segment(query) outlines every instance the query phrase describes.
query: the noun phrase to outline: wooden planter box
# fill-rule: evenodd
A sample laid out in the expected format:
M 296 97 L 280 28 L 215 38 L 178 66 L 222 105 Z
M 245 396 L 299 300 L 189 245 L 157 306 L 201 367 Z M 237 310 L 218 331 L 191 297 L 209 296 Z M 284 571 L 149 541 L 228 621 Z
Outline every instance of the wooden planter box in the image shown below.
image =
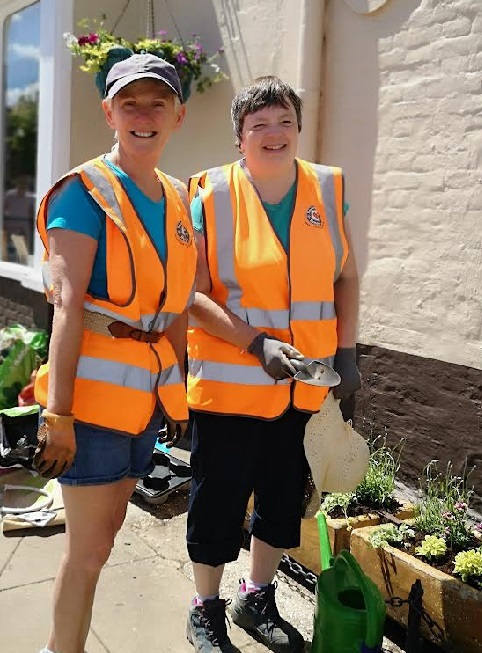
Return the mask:
M 287 550 L 287 554 L 308 569 L 318 575 L 321 571 L 320 558 L 320 551 L 317 520 L 314 518 L 301 520 L 301 541 L 299 547 Z M 353 530 L 364 527 L 378 525 L 381 521 L 380 515 L 373 513 L 353 518 L 350 518 L 348 524 L 346 519 L 334 519 L 327 517 L 328 530 L 332 552 L 335 555 L 343 549 L 350 550 L 350 538 Z M 395 516 L 399 519 L 408 519 L 413 517 L 413 505 L 406 503 Z M 248 511 L 246 525 L 248 524 L 253 508 L 253 497 L 251 497 L 248 504 Z
M 482 593 L 459 580 L 432 567 L 418 558 L 395 548 L 373 549 L 368 540 L 369 535 L 374 529 L 370 527 L 354 531 L 351 538 L 351 551 L 364 571 L 379 588 L 386 599 L 395 596 L 406 599 L 414 582 L 420 578 L 423 589 L 423 607 L 434 621 L 441 627 L 447 640 L 451 642 L 460 653 L 482 653 Z M 404 605 L 399 609 L 387 605 L 387 614 L 402 625 L 407 626 L 408 606 Z M 422 632 L 427 639 L 436 640 L 422 620 Z

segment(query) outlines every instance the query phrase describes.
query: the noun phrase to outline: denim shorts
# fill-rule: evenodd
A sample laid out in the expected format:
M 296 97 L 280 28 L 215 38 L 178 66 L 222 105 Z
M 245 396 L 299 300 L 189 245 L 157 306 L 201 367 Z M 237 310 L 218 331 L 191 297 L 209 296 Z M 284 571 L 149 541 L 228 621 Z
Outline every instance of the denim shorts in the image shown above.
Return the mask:
M 112 483 L 125 478 L 143 478 L 153 471 L 152 455 L 159 431 L 163 423 L 163 414 L 157 408 L 144 432 L 140 435 L 135 437 L 126 436 L 119 433 L 80 423 L 74 424 L 76 438 L 77 450 L 72 466 L 58 479 L 61 484 L 76 486 L 96 485 Z

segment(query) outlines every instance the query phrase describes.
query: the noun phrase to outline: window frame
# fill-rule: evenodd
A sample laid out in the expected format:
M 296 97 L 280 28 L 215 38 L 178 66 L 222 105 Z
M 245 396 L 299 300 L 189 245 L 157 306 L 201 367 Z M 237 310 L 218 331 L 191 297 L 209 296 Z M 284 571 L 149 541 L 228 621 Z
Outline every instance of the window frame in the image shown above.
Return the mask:
M 3 88 L 4 24 L 8 17 L 35 3 L 40 1 L 40 44 L 38 128 L 36 185 L 36 209 L 44 195 L 56 180 L 70 168 L 71 90 L 72 58 L 64 43 L 63 34 L 73 29 L 74 7 L 74 0 L 6 0 L 0 0 L 0 51 L 2 58 L 0 65 L 0 88 Z M 19 280 L 26 286 L 38 290 L 42 288 L 40 270 L 43 247 L 36 231 L 34 237 L 33 267 L 19 264 L 0 261 L 0 275 Z M 1 142 L 3 147 L 4 122 L 2 109 L 0 113 L 0 128 Z M 1 197 L 3 202 L 3 166 L 0 167 L 0 181 Z M 3 159 L 3 148 L 0 155 Z

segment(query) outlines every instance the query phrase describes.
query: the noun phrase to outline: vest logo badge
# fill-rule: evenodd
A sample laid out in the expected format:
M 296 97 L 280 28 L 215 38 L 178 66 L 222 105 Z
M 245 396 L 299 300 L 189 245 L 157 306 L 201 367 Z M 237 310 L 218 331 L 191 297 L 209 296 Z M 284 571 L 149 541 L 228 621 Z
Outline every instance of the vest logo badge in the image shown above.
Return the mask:
M 318 211 L 314 206 L 310 206 L 306 212 L 306 220 L 308 224 L 314 226 L 319 227 L 323 227 L 324 224 Z
M 187 246 L 191 244 L 191 237 L 188 231 L 181 221 L 179 221 L 176 226 L 176 236 L 181 243 L 182 244 Z

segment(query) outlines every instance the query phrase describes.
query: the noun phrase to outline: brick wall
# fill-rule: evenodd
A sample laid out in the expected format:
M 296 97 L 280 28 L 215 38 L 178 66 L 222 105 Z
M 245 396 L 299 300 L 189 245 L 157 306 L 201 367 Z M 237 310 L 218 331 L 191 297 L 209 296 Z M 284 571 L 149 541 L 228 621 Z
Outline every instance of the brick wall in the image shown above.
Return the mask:
M 44 294 L 33 290 L 25 288 L 20 282 L 9 278 L 0 277 L 0 328 L 18 323 L 28 328 L 36 327 L 46 329 L 48 325 L 48 307 Z
M 480 0 L 390 0 L 378 11 L 366 16 L 352 12 L 345 2 L 330 2 L 327 18 L 327 51 L 321 161 L 345 168 L 348 213 L 358 262 L 363 273 L 360 342 L 482 370 L 482 240 L 479 234 L 482 208 L 482 16 Z

